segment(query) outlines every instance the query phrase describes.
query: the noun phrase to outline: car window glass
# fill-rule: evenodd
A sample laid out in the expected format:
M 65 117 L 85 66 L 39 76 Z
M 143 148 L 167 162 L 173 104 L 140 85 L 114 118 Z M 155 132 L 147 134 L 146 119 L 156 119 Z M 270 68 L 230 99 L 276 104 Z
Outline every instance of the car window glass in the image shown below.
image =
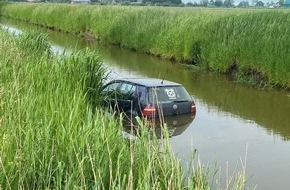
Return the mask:
M 103 90 L 103 92 L 110 92 L 115 91 L 120 83 L 121 82 L 115 82 L 113 83 L 112 83 L 106 86 Z
M 128 83 L 123 83 L 118 90 L 120 95 L 125 99 L 133 99 L 133 97 L 135 94 L 136 89 L 136 85 Z
M 136 86 L 134 85 L 133 85 L 130 91 L 131 94 L 134 94 L 136 90 Z
M 136 88 L 136 86 L 132 84 L 127 83 L 123 83 L 123 85 L 122 83 L 119 89 L 119 92 L 123 94 L 131 94 L 135 92 Z

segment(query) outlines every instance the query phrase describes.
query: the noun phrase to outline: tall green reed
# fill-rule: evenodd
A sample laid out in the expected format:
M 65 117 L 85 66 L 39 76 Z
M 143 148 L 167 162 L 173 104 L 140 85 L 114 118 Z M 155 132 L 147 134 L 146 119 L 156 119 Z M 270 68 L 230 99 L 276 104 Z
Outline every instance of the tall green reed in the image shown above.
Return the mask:
M 104 143 L 94 145 L 98 139 L 102 140 L 98 126 L 113 125 L 112 122 L 104 119 L 98 113 L 96 121 L 93 118 L 86 100 L 87 88 L 86 84 L 87 78 L 90 74 L 87 68 L 88 64 L 92 65 L 93 63 L 87 63 L 88 57 L 93 56 L 85 53 L 79 52 L 78 61 L 73 62 L 66 60 L 70 58 L 64 57 L 61 59 L 52 57 L 48 58 L 45 54 L 39 57 L 29 56 L 22 49 L 17 47 L 17 39 L 11 39 L 12 46 L 4 47 L 1 53 L 7 56 L 1 65 L 5 71 L 1 77 L 1 86 L 4 90 L 1 99 L 1 128 L 4 141 L 1 145 L 1 159 L 2 169 L 6 171 L 1 177 L 2 188 L 7 184 L 12 188 L 43 188 L 47 187 L 54 188 L 81 186 L 85 187 L 89 187 L 96 183 L 90 176 L 92 175 L 91 160 L 89 160 L 87 153 L 88 148 L 95 146 L 92 150 L 91 154 L 95 156 L 95 149 L 99 152 L 103 151 L 103 147 L 96 148 Z M 19 54 L 20 58 L 15 57 L 15 53 Z M 102 73 L 95 73 L 96 76 Z M 100 64 L 99 61 L 94 64 Z M 33 45 L 37 46 L 37 42 Z
M 37 54 L 38 55 L 42 53 L 47 52 L 48 54 L 51 53 L 50 50 L 50 45 L 47 40 L 47 36 L 45 34 L 36 32 L 37 31 L 26 31 L 21 35 L 19 35 L 19 39 L 15 42 L 17 42 L 17 46 L 21 48 L 28 53 L 32 54 L 33 55 Z

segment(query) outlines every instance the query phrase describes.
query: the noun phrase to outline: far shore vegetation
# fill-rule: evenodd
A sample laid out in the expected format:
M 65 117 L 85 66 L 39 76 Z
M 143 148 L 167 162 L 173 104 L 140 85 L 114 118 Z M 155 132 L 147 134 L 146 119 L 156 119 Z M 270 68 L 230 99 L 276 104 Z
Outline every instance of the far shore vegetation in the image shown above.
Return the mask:
M 25 31 L 20 35 L 14 35 L 0 29 L 0 158 L 0 189 L 123 189 L 162 190 L 191 189 L 204 190 L 211 189 L 213 185 L 209 182 L 208 169 L 200 164 L 189 164 L 187 168 L 182 167 L 181 163 L 172 153 L 166 130 L 164 130 L 164 138 L 162 142 L 149 132 L 146 126 L 141 125 L 142 133 L 137 140 L 123 138 L 121 121 L 115 120 L 99 107 L 102 97 L 100 93 L 105 71 L 98 55 L 88 49 L 81 50 L 68 55 L 54 55 L 50 50 L 50 46 L 45 35 L 32 31 Z M 246 179 L 244 170 L 231 176 L 224 189 L 230 189 L 241 190 L 245 188 Z
M 50 3 L 62 3 L 81 4 L 85 4 L 108 5 L 126 5 L 139 6 L 152 6 L 175 7 L 201 7 L 222 8 L 220 7 L 231 8 L 235 7 L 242 8 L 249 8 L 247 7 L 256 8 L 275 8 L 290 7 L 290 0 L 277 0 L 273 1 L 257 0 L 248 1 L 248 0 L 237 1 L 233 0 L 203 0 L 197 1 L 183 0 L 9 0 L 12 2 L 19 2 Z M 6 0 L 0 0 L 1 2 Z
M 168 59 L 185 63 L 212 71 L 229 75 L 235 81 L 263 88 L 290 90 L 290 32 L 289 28 L 290 22 L 290 9 L 250 9 L 228 8 L 223 9 L 203 8 L 189 8 L 146 6 L 118 6 L 82 5 L 51 3 L 13 3 L 1 2 L 0 11 L 1 16 L 24 21 L 52 29 L 85 36 L 108 43 Z

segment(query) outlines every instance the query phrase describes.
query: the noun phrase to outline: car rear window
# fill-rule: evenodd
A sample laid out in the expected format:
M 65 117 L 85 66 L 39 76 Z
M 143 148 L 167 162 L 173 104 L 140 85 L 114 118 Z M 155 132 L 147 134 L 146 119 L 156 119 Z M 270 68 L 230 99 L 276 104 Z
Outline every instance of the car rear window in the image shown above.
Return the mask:
M 183 86 L 166 86 L 162 87 L 154 87 L 149 90 L 149 100 L 151 103 L 160 102 L 160 103 L 173 102 L 190 101 L 192 100 L 190 96 Z

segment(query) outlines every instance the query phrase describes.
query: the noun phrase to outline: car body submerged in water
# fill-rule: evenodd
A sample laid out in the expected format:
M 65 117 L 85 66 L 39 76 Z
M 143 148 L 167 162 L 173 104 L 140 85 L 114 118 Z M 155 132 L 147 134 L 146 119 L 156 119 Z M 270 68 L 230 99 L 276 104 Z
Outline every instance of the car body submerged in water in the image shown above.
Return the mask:
M 117 113 L 123 113 L 125 117 L 124 122 L 126 128 L 137 124 L 136 117 L 145 119 L 155 126 L 159 126 L 165 124 L 169 130 L 175 130 L 169 135 L 174 136 L 182 133 L 192 121 L 194 119 L 196 112 L 196 106 L 194 101 L 184 87 L 180 84 L 165 80 L 153 78 L 133 78 L 131 79 L 120 79 L 114 80 L 103 86 L 102 93 L 105 98 L 103 106 L 113 109 Z M 185 128 L 181 133 L 180 128 Z

